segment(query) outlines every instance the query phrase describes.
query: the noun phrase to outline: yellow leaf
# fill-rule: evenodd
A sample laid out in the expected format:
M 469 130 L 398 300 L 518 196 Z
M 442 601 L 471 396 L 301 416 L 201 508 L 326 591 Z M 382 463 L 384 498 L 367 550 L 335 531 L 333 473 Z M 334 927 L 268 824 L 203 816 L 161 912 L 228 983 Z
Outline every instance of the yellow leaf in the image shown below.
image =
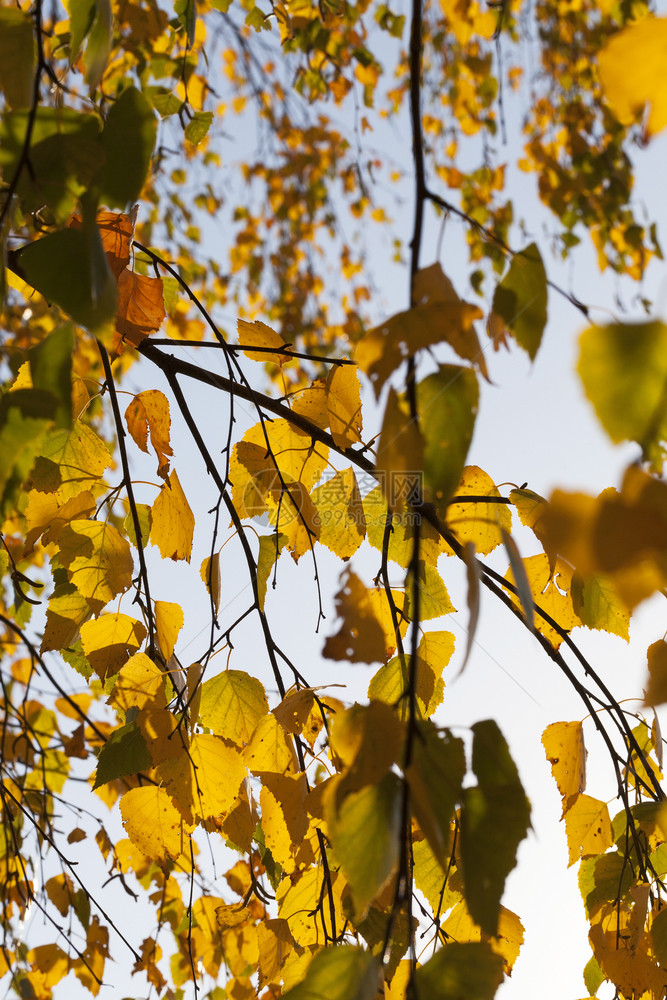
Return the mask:
M 164 761 L 159 765 L 158 772 L 165 785 L 167 791 L 180 810 L 188 824 L 222 817 L 229 812 L 235 801 L 246 772 L 242 757 L 238 750 L 229 746 L 216 736 L 203 734 L 194 734 L 188 748 L 183 748 L 179 754 Z M 174 750 L 179 746 L 174 739 Z
M 258 970 L 260 988 L 272 983 L 278 985 L 282 978 L 282 968 L 287 958 L 294 949 L 294 940 L 289 929 L 289 923 L 283 918 L 275 918 L 262 921 L 257 928 L 258 937 L 259 959 Z
M 277 419 L 263 425 L 257 424 L 248 430 L 241 441 L 234 447 L 230 464 L 230 478 L 233 484 L 232 498 L 240 517 L 253 517 L 270 508 L 275 512 L 281 500 L 281 528 L 283 520 L 296 515 L 294 503 L 282 493 L 286 486 L 298 505 L 303 494 L 308 494 L 327 466 L 328 448 L 295 428 L 287 420 Z
M 401 511 L 407 507 L 412 496 L 420 497 L 423 483 L 422 462 L 423 440 L 417 422 L 410 417 L 405 401 L 399 398 L 393 387 L 390 386 L 377 451 L 377 469 L 381 478 L 380 483 L 391 511 Z
M 342 576 L 343 586 L 336 596 L 336 612 L 341 621 L 339 633 L 326 639 L 323 654 L 330 659 L 369 663 L 376 661 L 385 661 L 397 647 L 390 606 L 384 590 L 377 589 L 369 590 L 353 572 L 349 569 Z M 404 635 L 407 629 L 407 622 L 400 613 L 405 603 L 405 595 L 397 591 L 392 591 L 400 633 Z
M 89 621 L 81 625 L 81 641 L 83 650 L 96 673 L 102 681 L 109 675 L 116 674 L 132 655 L 137 652 L 147 634 L 145 626 L 140 622 L 124 614 L 118 613 L 103 614 L 96 620 Z
M 274 715 L 271 713 L 262 717 L 254 730 L 251 740 L 244 750 L 244 757 L 246 765 L 254 774 L 266 771 L 274 772 L 278 774 L 293 774 L 298 772 L 298 763 L 292 739 L 287 736 Z
M 537 610 L 538 605 L 563 629 L 569 631 L 581 623 L 573 609 L 569 591 L 572 577 L 572 568 L 561 559 L 557 560 L 554 573 L 552 574 L 548 557 L 544 554 L 522 559 L 535 607 L 535 626 L 557 649 L 563 638 L 542 618 Z M 515 578 L 509 569 L 505 578 L 513 583 Z M 519 606 L 519 599 L 512 593 L 512 601 Z
M 447 510 L 447 526 L 452 529 L 461 543 L 472 542 L 477 552 L 483 555 L 490 553 L 502 542 L 502 528 L 509 532 L 511 528 L 511 514 L 506 503 L 451 503 Z M 468 466 L 464 470 L 461 482 L 456 490 L 456 496 L 499 497 L 500 493 L 489 476 L 481 469 L 475 466 Z
M 550 543 L 548 534 L 545 528 L 545 517 L 549 506 L 546 500 L 529 489 L 512 489 L 508 495 L 517 512 L 521 523 L 530 528 L 542 545 L 550 560 L 550 565 L 553 571 L 557 555 L 555 547 Z
M 654 706 L 667 702 L 667 643 L 663 640 L 659 640 L 648 647 L 647 653 L 649 677 L 645 692 L 645 704 Z
M 620 911 L 614 906 L 611 912 L 603 913 L 590 929 L 589 938 L 595 956 L 604 974 L 617 989 L 621 997 L 654 998 L 664 992 L 665 970 L 659 967 L 653 954 L 648 953 L 650 937 L 644 934 L 634 946 L 631 939 L 630 926 L 634 912 L 623 906 Z
M 24 555 L 31 552 L 37 539 L 43 534 L 43 544 L 47 545 L 57 541 L 61 528 L 72 520 L 88 518 L 96 508 L 95 498 L 89 490 L 85 490 L 63 504 L 59 504 L 54 493 L 43 493 L 32 489 L 28 495 L 28 505 L 25 512 L 26 522 L 26 539 L 24 549 Z
M 628 125 L 637 119 L 648 103 L 649 111 L 645 129 L 647 138 L 662 130 L 667 124 L 667 90 L 663 83 L 663 70 L 667 53 L 667 18 L 649 16 L 614 35 L 601 50 L 598 56 L 600 79 L 605 98 L 621 123 Z
M 606 803 L 584 794 L 580 794 L 570 802 L 564 813 L 568 846 L 568 867 L 581 858 L 603 854 L 613 843 L 612 830 Z
M 490 937 L 482 933 L 479 927 L 471 917 L 464 901 L 460 901 L 454 908 L 442 926 L 443 932 L 457 942 L 488 941 L 494 951 L 503 957 L 505 974 L 510 976 L 524 939 L 524 929 L 518 915 L 501 905 L 498 925 L 498 932 L 496 936 Z
M 264 833 L 266 845 L 271 851 L 273 857 L 288 874 L 295 870 L 295 854 L 306 835 L 308 828 L 308 817 L 305 807 L 307 788 L 305 774 L 285 775 L 267 772 L 261 773 L 262 785 L 260 796 L 260 803 L 262 815 L 262 829 Z
M 268 712 L 268 702 L 264 688 L 260 681 L 245 672 L 229 669 L 203 683 L 201 690 L 200 715 L 202 724 L 216 734 L 240 746 L 249 743 L 258 723 Z
M 180 484 L 177 473 L 174 469 L 152 505 L 152 523 L 150 537 L 151 543 L 157 546 L 163 558 L 169 558 L 175 561 L 182 559 L 190 562 L 195 521 L 194 516 Z
M 291 401 L 292 411 L 302 416 L 325 431 L 329 426 L 329 412 L 327 400 L 327 389 L 324 380 L 319 379 L 293 397 Z
M 104 471 L 113 463 L 107 446 L 91 428 L 79 421 L 75 421 L 71 431 L 57 430 L 50 432 L 41 450 L 41 458 L 47 461 L 43 472 L 55 465 L 59 476 L 59 487 L 52 493 L 59 506 L 85 490 L 89 490 L 98 485 Z M 40 490 L 40 477 L 34 471 L 32 477 L 34 487 Z
M 243 319 L 238 319 L 237 324 L 238 339 L 240 344 L 266 349 L 261 351 L 244 350 L 244 354 L 250 359 L 264 363 L 271 362 L 278 365 L 283 364 L 290 359 L 283 353 L 273 353 L 266 348 L 274 349 L 279 352 L 284 350 L 287 346 L 282 337 L 276 332 L 264 323 L 260 321 L 251 322 Z
M 57 587 L 49 601 L 46 617 L 46 623 L 40 649 L 42 653 L 51 650 L 59 650 L 65 648 L 75 641 L 81 627 L 92 615 L 92 609 L 85 597 L 80 593 L 74 585 L 67 583 Z
M 154 611 L 158 642 L 165 663 L 169 664 L 173 654 L 177 638 L 183 626 L 184 620 L 184 615 L 182 607 L 174 603 L 155 600 Z
M 164 675 L 145 653 L 137 653 L 129 659 L 118 675 L 110 700 L 116 709 L 125 719 L 129 709 L 133 708 L 137 710 L 136 722 L 140 729 L 155 765 L 174 755 L 177 746 L 175 734 L 178 725 L 175 718 L 168 709 L 164 686 Z
M 165 395 L 158 390 L 147 390 L 136 395 L 125 412 L 125 419 L 131 436 L 142 451 L 148 452 L 147 444 L 149 431 L 151 444 L 155 451 L 158 461 L 157 474 L 165 480 L 169 470 L 169 456 L 173 455 L 170 443 L 170 419 L 169 404 Z
M 459 300 L 451 283 L 442 271 L 438 263 L 418 273 L 415 283 L 417 304 L 414 308 L 397 314 L 367 333 L 356 345 L 355 361 L 369 377 L 377 399 L 387 379 L 410 355 L 421 349 L 446 341 L 464 358 L 472 357 L 484 373 L 485 369 L 482 353 L 473 326 L 474 321 L 483 315 L 479 307 Z
M 178 860 L 184 853 L 189 858 L 189 849 L 188 844 L 191 828 L 185 824 L 181 815 L 164 788 L 152 785 L 131 789 L 121 797 L 120 808 L 124 826 L 130 839 L 147 857 L 156 862 L 166 874 L 168 870 L 168 859 Z
M 282 880 L 276 892 L 279 916 L 287 922 L 289 930 L 297 944 L 304 946 L 315 944 L 324 945 L 332 935 L 327 887 L 323 892 L 324 871 L 321 865 L 296 872 L 289 877 Z M 334 871 L 330 875 L 332 896 L 336 922 L 336 929 L 339 934 L 346 922 L 341 902 L 341 894 L 347 884 L 340 874 Z
M 311 498 L 316 507 L 320 525 L 319 542 L 325 545 L 341 559 L 346 560 L 357 551 L 365 535 L 365 519 L 363 506 L 355 475 L 352 467 L 338 472 L 313 490 Z
M 329 424 L 334 441 L 338 447 L 345 449 L 361 441 L 362 420 L 360 386 L 356 368 L 351 365 L 336 365 L 330 372 L 326 383 Z
M 211 556 L 206 557 L 202 562 L 200 572 L 201 577 L 212 599 L 216 615 L 218 614 L 220 609 L 221 591 L 220 553 L 216 552 Z
M 585 769 L 586 757 L 583 735 L 583 728 L 581 722 L 557 722 L 548 726 L 542 736 L 542 742 L 556 783 L 563 800 L 564 813 L 571 799 L 584 791 L 586 783 Z
M 132 583 L 133 561 L 130 546 L 113 525 L 99 521 L 77 519 L 64 526 L 59 535 L 59 560 L 67 570 L 69 580 L 86 599 L 95 614 L 99 614 L 110 600 L 129 589 Z

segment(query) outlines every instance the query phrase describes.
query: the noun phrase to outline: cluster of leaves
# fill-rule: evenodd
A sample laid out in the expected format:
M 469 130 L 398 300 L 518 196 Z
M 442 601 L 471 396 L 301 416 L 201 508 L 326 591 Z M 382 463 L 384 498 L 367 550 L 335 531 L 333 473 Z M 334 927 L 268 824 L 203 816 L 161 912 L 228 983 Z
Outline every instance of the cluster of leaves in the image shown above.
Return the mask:
M 628 716 L 569 635 L 578 626 L 628 637 L 630 615 L 640 602 L 667 587 L 667 496 L 660 478 L 667 435 L 667 328 L 661 323 L 591 327 L 582 335 L 578 374 L 611 440 L 635 440 L 643 453 L 620 487 L 593 498 L 556 491 L 548 501 L 524 487 L 503 496 L 483 469 L 466 464 L 487 366 L 475 323 L 485 317 L 494 346 L 516 346 L 535 359 L 546 323 L 550 282 L 537 244 L 512 252 L 506 242 L 514 208 L 496 201 L 505 187 L 503 165 L 463 168 L 463 139 L 496 135 L 503 81 L 493 76 L 494 47 L 520 41 L 522 10 L 443 1 L 438 10 L 415 1 L 409 21 L 386 5 L 278 4 L 176 2 L 172 18 L 156 3 L 72 3 L 64 20 L 48 20 L 40 0 L 32 8 L 0 7 L 0 149 L 4 317 L 0 445 L 2 698 L 2 965 L 17 995 L 45 1000 L 70 971 L 97 996 L 115 935 L 160 997 L 178 998 L 210 976 L 212 998 L 373 998 L 490 999 L 512 969 L 524 936 L 520 918 L 502 905 L 503 889 L 530 821 L 530 807 L 505 740 L 494 720 L 476 722 L 468 742 L 436 723 L 455 637 L 433 624 L 453 610 L 444 579 L 450 559 L 466 564 L 471 648 L 484 587 L 521 620 L 573 686 L 609 757 L 621 810 L 612 821 L 606 803 L 586 794 L 583 723 L 557 721 L 543 735 L 562 802 L 571 865 L 578 862 L 593 954 L 584 974 L 590 995 L 607 979 L 621 997 L 662 997 L 667 981 L 667 929 L 664 914 L 667 837 L 659 728 Z M 540 194 L 562 223 L 561 245 L 569 251 L 581 222 L 590 230 L 604 265 L 638 278 L 658 243 L 632 218 L 628 142 L 650 96 L 643 76 L 619 89 L 617 67 L 645 44 L 658 55 L 666 24 L 634 6 L 567 4 L 536 7 L 547 87 L 528 119 L 527 167 L 540 173 Z M 370 37 L 398 46 L 409 25 L 410 44 L 385 95 L 397 115 L 409 104 L 416 182 L 407 308 L 373 327 L 357 312 L 371 294 L 361 255 L 339 234 L 343 206 L 359 221 L 387 222 L 371 180 L 391 165 L 361 156 L 318 106 L 330 99 L 344 115 L 356 97 L 366 110 L 359 129 L 369 131 L 383 69 Z M 375 550 L 380 569 L 372 583 L 345 565 L 334 601 L 338 620 L 322 646 L 328 660 L 376 665 L 365 704 L 348 705 L 313 685 L 275 640 L 267 610 L 267 585 L 283 552 L 316 562 L 320 545 L 346 564 L 364 544 Z M 233 206 L 228 268 L 190 259 L 200 219 L 221 213 L 224 201 L 206 171 L 221 168 L 215 132 L 242 122 L 253 109 L 268 144 L 242 164 L 244 200 Z M 486 257 L 501 274 L 489 303 L 464 301 L 438 262 L 420 268 L 423 217 L 429 203 L 466 221 L 472 268 Z M 209 599 L 208 641 L 187 668 L 177 657 L 185 621 L 181 601 L 154 599 L 162 561 L 190 563 L 196 532 L 207 535 L 200 577 Z M 76 844 L 90 850 L 124 891 L 154 908 L 153 925 L 139 946 L 71 859 Z M 172 467 L 171 418 L 176 410 L 214 487 L 212 522 L 197 509 L 191 466 Z M 222 606 L 224 521 L 247 567 L 251 596 L 241 616 L 229 622 Z M 228 400 L 229 418 L 221 450 L 199 426 L 183 387 L 186 378 Z M 240 668 L 231 638 L 251 616 L 263 641 L 270 683 Z M 667 701 L 667 645 L 661 638 L 649 648 L 648 706 Z M 24 946 L 21 924 L 34 906 L 54 931 L 67 920 L 67 940 Z M 318 258 L 331 243 L 348 286 L 334 316 Z M 236 852 L 222 891 L 201 861 L 204 837 L 214 857 Z M 215 309 L 236 301 L 240 310 L 236 338 L 220 331 Z M 457 205 L 439 196 L 425 181 L 431 154 L 437 177 L 462 195 Z M 534 534 L 537 554 L 522 558 L 512 534 L 517 523 Z M 89 816 L 61 835 L 61 814 L 72 802 Z M 154 456 L 159 483 L 140 484 L 141 452 Z M 257 420 L 238 436 L 234 406 L 242 399 Z M 121 409 L 118 388 L 130 371 L 142 386 Z M 646 137 L 667 124 L 661 105 L 643 123 Z M 505 577 L 485 561 L 495 550 L 508 554 Z M 168 135 L 179 145 L 178 166 L 167 174 Z M 217 361 L 183 360 L 183 345 Z M 389 565 L 404 570 L 402 586 L 390 585 Z M 224 63 L 220 79 L 205 70 L 214 56 Z M 228 654 L 227 669 L 213 673 L 221 650 Z M 373 398 L 362 407 L 361 372 Z M 480 290 L 483 271 L 471 271 L 471 287 Z M 232 104 L 218 102 L 221 80 Z M 169 342 L 154 337 L 165 321 Z

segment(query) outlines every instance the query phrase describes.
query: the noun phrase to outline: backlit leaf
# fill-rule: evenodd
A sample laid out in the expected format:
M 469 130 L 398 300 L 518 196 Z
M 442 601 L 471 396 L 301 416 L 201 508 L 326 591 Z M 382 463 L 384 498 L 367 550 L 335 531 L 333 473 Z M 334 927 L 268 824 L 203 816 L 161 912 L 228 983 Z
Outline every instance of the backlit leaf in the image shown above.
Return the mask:
M 52 493 L 59 504 L 63 504 L 80 493 L 97 485 L 105 470 L 111 465 L 112 459 L 106 444 L 90 427 L 77 420 L 71 430 L 54 430 L 46 439 L 40 451 L 40 456 L 53 465 L 58 467 L 60 478 L 60 486 Z M 39 476 L 33 472 L 33 484 L 35 489 L 40 489 L 41 484 Z
M 584 579 L 576 573 L 572 579 L 571 590 L 573 609 L 583 624 L 590 628 L 602 630 L 619 636 L 629 642 L 629 632 L 630 614 L 626 606 L 620 599 L 611 580 L 600 573 Z
M 647 652 L 649 677 L 645 695 L 645 703 L 649 705 L 658 705 L 667 701 L 667 642 L 661 639 L 649 646 Z
M 60 561 L 67 569 L 69 580 L 86 599 L 94 613 L 98 614 L 114 597 L 128 590 L 132 583 L 133 561 L 129 544 L 113 525 L 99 521 L 75 520 L 62 528 L 58 540 Z
M 450 825 L 454 817 L 455 806 L 459 803 L 462 793 L 462 784 L 466 769 L 463 740 L 453 737 L 449 731 L 440 732 L 430 723 L 422 723 L 419 728 L 419 737 L 415 742 L 413 761 L 406 772 L 411 791 L 413 811 L 439 863 L 445 868 L 449 855 L 450 839 Z
M 569 592 L 572 576 L 572 568 L 559 558 L 552 573 L 547 555 L 538 555 L 522 559 L 535 608 L 535 626 L 556 648 L 562 643 L 562 636 L 552 627 L 540 617 L 539 608 L 543 609 L 563 630 L 568 631 L 580 623 L 573 609 Z M 514 578 L 511 568 L 505 576 L 513 584 Z M 512 595 L 513 602 L 519 604 L 516 596 Z
M 115 612 L 102 615 L 97 619 L 83 623 L 81 627 L 81 641 L 83 649 L 91 665 L 100 678 L 104 680 L 106 676 L 117 673 L 132 655 L 137 652 L 147 634 L 145 626 L 140 622 L 124 614 Z
M 176 471 L 173 469 L 168 479 L 162 487 L 152 506 L 152 521 L 150 539 L 151 543 L 157 546 L 163 558 L 190 561 L 195 521 L 194 516 L 183 491 Z
M 478 501 L 474 503 L 451 503 L 447 511 L 447 526 L 454 532 L 461 543 L 472 542 L 476 551 L 482 555 L 488 554 L 502 542 L 501 528 L 511 531 L 511 515 L 507 505 L 503 503 L 486 503 Z M 500 493 L 488 475 L 476 466 L 468 466 L 464 469 L 462 478 L 456 489 L 456 497 L 474 496 L 478 498 L 486 496 L 500 497 Z
M 133 721 L 114 731 L 102 748 L 99 757 L 94 788 L 125 775 L 135 774 L 152 767 L 153 762 L 140 729 Z
M 464 997 L 468 1000 L 492 1000 L 503 978 L 504 961 L 502 957 L 494 952 L 490 944 L 483 942 L 462 943 L 452 942 L 442 948 L 422 966 L 417 970 L 415 977 L 419 996 L 427 996 L 433 1000 L 459 1000 Z
M 270 362 L 280 365 L 286 360 L 286 355 L 282 352 L 287 346 L 282 337 L 268 326 L 260 321 L 251 322 L 243 319 L 238 319 L 237 326 L 239 344 L 264 348 L 260 351 L 243 350 L 247 358 L 265 363 Z M 278 353 L 271 353 L 268 348 L 275 348 Z
M 398 861 L 401 791 L 401 784 L 397 776 L 390 772 L 377 783 L 350 793 L 327 814 L 328 826 L 334 849 L 351 888 L 356 914 L 361 916 L 392 874 Z
M 124 208 L 138 199 L 148 173 L 157 131 L 157 121 L 154 110 L 145 96 L 136 87 L 128 87 L 111 106 L 102 134 L 102 142 L 106 156 L 106 163 L 102 179 L 101 201 L 111 208 Z
M 115 322 L 117 331 L 124 343 L 136 347 L 150 334 L 158 330 L 166 316 L 163 293 L 163 283 L 161 278 L 142 275 L 126 269 L 120 275 L 118 281 L 118 301 Z M 120 354 L 120 346 L 115 349 Z M 151 441 L 155 445 L 151 432 Z
M 573 797 L 584 791 L 586 784 L 586 753 L 583 736 L 583 728 L 581 722 L 557 722 L 548 726 L 542 736 L 543 746 L 559 791 L 563 799 L 564 812 Z
M 535 243 L 532 243 L 520 253 L 514 255 L 509 270 L 495 290 L 493 302 L 493 311 L 503 322 L 512 334 L 517 342 L 534 361 L 540 345 L 547 318 L 547 291 L 546 274 L 540 251 Z
M 189 831 L 183 820 L 179 811 L 172 802 L 165 789 L 154 785 L 147 785 L 142 787 L 130 789 L 120 799 L 120 808 L 124 826 L 132 842 L 149 858 L 157 863 L 163 871 L 167 871 L 168 859 L 177 859 L 184 853 L 189 853 L 188 847 Z
M 176 641 L 184 623 L 184 614 L 181 606 L 170 602 L 156 601 L 154 606 L 155 624 L 157 632 L 158 643 L 165 663 L 169 664 L 174 651 Z
M 649 108 L 646 132 L 648 138 L 667 126 L 667 92 L 662 85 L 655 86 L 656 74 L 662 65 L 667 44 L 667 19 L 650 15 L 614 35 L 604 46 L 598 55 L 600 80 L 605 98 L 619 120 L 626 125 L 638 119 L 647 103 Z
M 312 960 L 303 981 L 283 995 L 290 1000 L 320 1000 L 325 997 L 329 1000 L 373 1000 L 377 993 L 380 976 L 380 962 L 366 950 L 350 946 L 341 946 L 320 951 Z
M 634 440 L 642 447 L 645 456 L 655 465 L 660 465 L 663 453 L 663 443 L 667 437 L 667 415 L 665 408 L 667 381 L 667 326 L 658 321 L 639 324 L 612 324 L 602 327 L 589 327 L 581 336 L 578 370 L 586 393 L 595 410 L 597 416 L 612 441 Z
M 377 449 L 377 467 L 380 477 L 380 483 L 391 512 L 405 510 L 411 499 L 419 499 L 422 482 L 422 456 L 424 441 L 417 422 L 411 419 L 405 401 L 400 398 L 391 386 L 388 393 L 381 433 Z
M 515 865 L 518 846 L 526 835 L 530 822 L 530 807 L 505 740 L 495 722 L 489 720 L 473 724 L 473 743 L 472 766 L 479 784 L 465 789 L 461 814 L 461 851 L 467 903 L 473 917 L 485 933 L 493 936 L 497 934 L 501 900 L 506 878 Z
M 166 478 L 169 470 L 169 458 L 173 453 L 170 444 L 170 417 L 168 400 L 160 390 L 147 390 L 136 395 L 126 410 L 125 417 L 129 431 L 135 442 L 144 452 L 148 452 L 148 435 L 150 430 L 150 440 L 158 459 L 158 473 L 162 478 Z
M 158 772 L 167 791 L 183 815 L 188 824 L 209 819 L 217 819 L 227 813 L 235 802 L 240 786 L 247 774 L 241 753 L 216 736 L 196 733 L 191 739 L 189 747 L 185 748 L 176 756 L 163 761 L 159 766 Z M 174 741 L 174 750 L 179 744 Z
M 326 386 L 329 421 L 332 436 L 337 446 L 344 449 L 360 442 L 362 425 L 360 386 L 356 368 L 351 365 L 338 365 L 333 367 L 328 377 Z
M 472 369 L 442 364 L 437 371 L 427 377 L 417 385 L 417 393 L 420 427 L 424 439 L 423 462 L 426 499 L 434 503 L 443 516 L 449 501 L 459 483 L 472 437 L 477 412 L 479 391 L 476 377 Z
M 343 586 L 336 596 L 336 612 L 341 621 L 340 631 L 327 639 L 324 648 L 324 656 L 333 659 L 345 659 L 354 662 L 370 663 L 376 661 L 385 661 L 393 652 L 396 647 L 393 620 L 388 600 L 383 590 L 366 588 L 353 571 L 347 571 L 342 578 Z M 392 591 L 392 596 L 397 608 L 396 617 L 401 635 L 405 634 L 407 622 L 400 613 L 405 599 L 402 593 Z
M 585 794 L 580 794 L 568 805 L 564 812 L 568 845 L 568 864 L 572 865 L 581 858 L 604 853 L 613 843 L 612 830 L 606 803 Z
M 263 686 L 259 680 L 242 671 L 229 669 L 204 682 L 201 688 L 200 716 L 203 725 L 216 734 L 241 746 L 249 742 L 258 723 L 268 712 L 268 702 Z
M 34 81 L 35 47 L 32 18 L 21 10 L 7 7 L 0 9 L 0 85 L 8 105 L 13 108 L 27 108 L 31 105 Z
M 345 560 L 356 552 L 364 538 L 366 527 L 363 506 L 355 475 L 352 467 L 338 472 L 331 478 L 326 480 L 311 493 L 311 498 L 317 509 L 320 525 L 319 542 L 325 545 L 336 555 Z

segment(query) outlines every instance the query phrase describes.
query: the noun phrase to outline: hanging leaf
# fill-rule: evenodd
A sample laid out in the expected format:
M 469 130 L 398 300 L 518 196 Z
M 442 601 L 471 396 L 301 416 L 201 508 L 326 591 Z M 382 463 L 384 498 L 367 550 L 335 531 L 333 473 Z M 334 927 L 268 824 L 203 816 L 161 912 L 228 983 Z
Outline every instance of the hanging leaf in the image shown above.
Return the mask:
M 496 289 L 493 300 L 493 314 L 500 319 L 519 345 L 527 352 L 531 360 L 535 359 L 547 320 L 547 282 L 545 269 L 539 249 L 535 243 L 531 243 L 527 248 L 513 256 L 509 270 Z
M 447 505 L 460 480 L 471 441 L 477 412 L 479 391 L 476 377 L 472 369 L 442 364 L 436 373 L 428 376 L 417 386 L 419 425 L 424 439 L 423 462 L 425 491 L 425 498 L 434 503 L 441 514 L 446 517 Z
M 577 722 L 561 722 L 552 724 L 546 728 L 542 736 L 542 743 L 559 791 L 563 799 L 564 813 L 574 797 L 584 791 L 586 785 L 585 764 L 587 755 L 584 744 L 582 723 Z
M 176 471 L 174 469 L 162 487 L 151 509 L 152 520 L 150 538 L 151 543 L 157 546 L 163 558 L 190 561 L 195 522 L 194 516 L 180 484 Z
M 168 399 L 158 390 L 147 390 L 136 395 L 125 412 L 125 419 L 131 436 L 141 450 L 148 453 L 148 435 L 150 430 L 150 440 L 158 459 L 158 475 L 166 480 L 169 470 L 169 457 L 173 455 L 170 443 L 170 416 Z
M 338 447 L 345 449 L 361 441 L 362 420 L 360 386 L 356 368 L 351 365 L 338 365 L 333 367 L 327 379 L 326 387 L 329 424 L 334 441 Z
M 667 39 L 667 19 L 650 15 L 614 35 L 603 47 L 598 55 L 600 80 L 605 98 L 620 121 L 628 125 L 640 117 L 647 104 L 649 109 L 645 130 L 647 139 L 667 126 L 667 93 L 662 85 L 655 87 L 655 74 L 662 65 Z
M 268 701 L 261 682 L 243 671 L 229 669 L 204 682 L 201 688 L 200 716 L 203 725 L 216 734 L 225 738 L 240 746 L 249 742 L 258 723 L 268 713 Z
M 100 200 L 110 208 L 124 208 L 138 199 L 148 174 L 157 131 L 157 121 L 154 110 L 143 93 L 134 87 L 127 87 L 112 105 L 106 120 L 101 139 L 106 156 L 106 162 L 101 181 Z
M 461 814 L 461 855 L 465 885 L 465 894 L 470 913 L 486 934 L 497 935 L 501 899 L 507 876 L 515 866 L 518 846 L 526 835 L 530 821 L 530 807 L 506 743 L 495 722 L 490 720 L 473 725 L 473 744 L 472 767 L 479 784 L 465 789 Z

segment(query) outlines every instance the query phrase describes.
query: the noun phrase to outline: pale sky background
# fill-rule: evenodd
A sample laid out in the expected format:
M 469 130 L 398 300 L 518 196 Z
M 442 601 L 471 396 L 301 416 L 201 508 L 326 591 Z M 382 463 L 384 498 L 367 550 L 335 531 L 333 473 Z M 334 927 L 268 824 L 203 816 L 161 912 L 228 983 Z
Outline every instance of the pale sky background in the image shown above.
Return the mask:
M 558 822 L 562 805 L 539 739 L 548 723 L 583 718 L 585 708 L 534 639 L 494 597 L 483 590 L 481 618 L 472 655 L 464 673 L 448 686 L 435 720 L 460 732 L 475 721 L 495 717 L 507 739 L 533 807 L 533 830 L 520 850 L 518 869 L 509 878 L 504 903 L 518 913 L 526 929 L 526 940 L 512 977 L 497 994 L 504 1000 L 572 1000 L 587 996 L 581 973 L 591 954 L 583 908 L 576 881 L 577 865 L 568 870 L 564 826 Z M 636 446 L 613 447 L 602 432 L 573 372 L 583 317 L 562 298 L 549 291 L 549 322 L 535 364 L 518 348 L 495 355 L 479 325 L 493 385 L 484 386 L 469 463 L 480 465 L 498 483 L 524 484 L 546 497 L 555 486 L 595 493 L 619 482 L 626 465 L 638 455 Z M 278 640 L 311 684 L 344 683 L 347 689 L 333 693 L 347 701 L 362 698 L 377 667 L 349 666 L 320 659 L 324 638 L 337 630 L 332 603 L 342 565 L 327 550 L 316 548 L 327 617 L 318 636 L 312 633 L 318 617 L 311 560 L 305 555 L 296 567 L 288 554 L 279 561 L 277 590 L 268 594 L 267 609 Z M 174 465 L 198 520 L 191 565 L 153 562 L 153 599 L 183 601 L 186 623 L 176 650 L 183 665 L 195 661 L 208 644 L 208 602 L 198 569 L 209 550 L 209 519 L 206 514 L 215 498 L 195 452 L 173 410 Z M 518 249 L 534 238 L 540 245 L 549 277 L 588 303 L 622 316 L 615 301 L 618 292 L 629 309 L 635 287 L 608 274 L 600 276 L 592 249 L 584 241 L 570 265 L 550 256 L 543 228 L 552 221 L 536 200 L 534 176 L 509 173 L 516 214 L 530 220 L 529 238 L 514 233 L 510 243 Z M 646 646 L 663 635 L 666 624 L 663 604 L 657 597 L 637 610 L 630 641 L 580 628 L 572 635 L 619 699 L 640 697 L 646 676 Z M 367 230 L 379 300 L 371 305 L 377 321 L 406 306 L 408 277 L 389 262 L 390 240 Z M 667 140 L 659 136 L 646 149 L 634 151 L 638 189 L 667 240 L 662 190 Z M 458 612 L 427 624 L 428 630 L 449 629 L 456 635 L 457 650 L 443 677 L 456 676 L 465 646 L 468 617 L 464 576 L 455 560 L 442 558 L 439 566 Z M 246 567 L 232 541 L 223 551 L 221 622 L 224 628 L 251 602 Z M 258 675 L 271 693 L 273 684 L 254 615 L 236 631 L 230 666 Z M 181 382 L 214 452 L 221 449 L 226 433 L 226 404 L 219 395 Z M 462 297 L 470 298 L 461 223 L 447 222 L 440 261 Z M 590 723 L 585 728 L 589 753 L 587 793 L 605 800 L 614 794 L 613 773 Z M 112 938 L 111 951 L 119 965 L 108 964 L 101 998 L 146 995 L 138 980 L 131 985 L 125 973 L 132 964 L 123 947 Z M 123 928 L 138 946 L 150 927 L 130 917 L 129 902 L 116 883 L 101 896 L 122 914 Z M 664 264 L 651 265 L 642 293 L 655 302 L 652 317 L 664 317 L 667 295 Z M 407 119 L 380 127 L 372 142 L 398 156 L 396 134 L 403 136 L 403 149 L 409 170 L 409 136 Z M 522 108 L 506 94 L 508 145 L 498 155 L 511 165 L 519 151 L 518 125 Z M 380 555 L 365 544 L 351 563 L 369 586 L 379 567 Z M 159 374 L 144 363 L 132 373 L 125 389 L 166 388 Z M 403 215 L 393 209 L 397 229 L 408 241 L 412 223 L 412 185 L 402 187 Z M 421 266 L 435 262 L 441 224 L 433 220 L 426 228 Z M 381 413 L 365 390 L 364 438 L 369 439 L 380 430 Z M 238 134 L 223 149 L 237 161 L 254 136 Z M 208 226 L 207 251 L 225 253 L 224 231 Z M 540 551 L 535 538 L 522 528 L 515 536 L 523 555 Z M 137 460 L 137 478 L 155 481 L 154 460 Z M 238 434 L 254 419 L 249 407 L 237 400 Z M 28 938 L 49 939 L 38 915 L 30 916 Z M 177 348 L 178 354 L 214 368 L 215 356 Z M 71 975 L 56 990 L 56 998 L 83 993 Z M 213 659 L 207 677 L 226 667 L 226 653 Z M 503 574 L 508 562 L 502 551 L 488 559 Z M 236 316 L 227 311 L 217 317 L 233 332 Z M 142 486 L 138 499 L 151 503 L 156 490 Z M 262 368 L 247 360 L 245 370 L 256 381 Z M 394 567 L 392 581 L 401 584 L 403 571 Z M 614 992 L 604 985 L 598 995 L 605 1000 Z M 611 317 L 601 311 L 593 315 L 603 321 Z M 612 817 L 621 804 L 609 802 Z M 132 614 L 129 598 L 121 609 Z M 455 360 L 443 350 L 442 360 Z

